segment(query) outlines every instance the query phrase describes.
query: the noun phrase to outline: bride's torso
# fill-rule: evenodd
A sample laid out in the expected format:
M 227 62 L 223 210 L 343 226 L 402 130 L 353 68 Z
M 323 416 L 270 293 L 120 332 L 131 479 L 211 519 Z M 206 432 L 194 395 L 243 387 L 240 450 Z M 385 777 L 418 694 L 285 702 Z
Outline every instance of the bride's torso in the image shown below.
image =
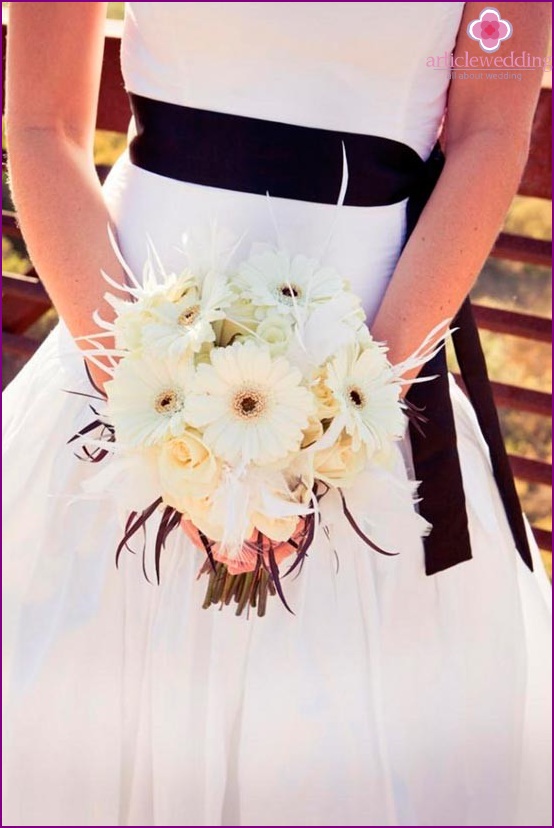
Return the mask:
M 444 108 L 449 73 L 426 66 L 427 56 L 443 55 L 453 47 L 464 3 L 453 2 L 393 3 L 357 2 L 141 3 L 127 3 L 122 59 L 127 88 L 140 94 L 189 106 L 311 126 L 385 136 L 408 144 L 426 158 L 432 146 Z
M 448 2 L 408 3 L 275 2 L 235 3 L 138 3 L 127 3 L 122 48 L 122 67 L 127 89 L 140 95 L 183 105 L 289 123 L 381 136 L 405 143 L 426 159 L 434 143 L 443 117 L 449 78 L 447 71 L 429 68 L 426 58 L 450 52 L 454 45 L 464 4 Z M 274 198 L 272 219 L 264 198 L 176 182 L 131 167 L 125 155 L 104 188 L 127 256 L 138 270 L 144 257 L 144 236 L 148 231 L 171 264 L 178 265 L 174 248 L 187 225 L 215 217 L 239 232 L 247 231 L 251 240 L 275 240 L 274 220 L 286 244 L 297 250 L 317 254 L 334 219 L 334 207 Z M 347 274 L 356 290 L 363 294 L 370 316 L 375 309 L 399 254 L 405 229 L 405 203 L 381 207 L 346 207 L 341 210 L 327 255 Z

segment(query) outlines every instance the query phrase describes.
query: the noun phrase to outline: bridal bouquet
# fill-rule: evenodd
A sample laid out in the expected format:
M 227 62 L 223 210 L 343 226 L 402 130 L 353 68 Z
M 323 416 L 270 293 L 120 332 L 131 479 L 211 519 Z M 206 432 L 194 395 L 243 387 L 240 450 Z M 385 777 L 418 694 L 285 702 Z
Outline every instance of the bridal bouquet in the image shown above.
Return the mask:
M 126 520 L 116 557 L 142 536 L 144 557 L 146 530 L 154 526 L 154 568 L 159 581 L 163 547 L 171 531 L 184 531 L 206 555 L 201 571 L 208 576 L 205 605 L 237 603 L 237 615 L 250 606 L 263 616 L 268 594 L 278 594 L 287 607 L 281 578 L 301 566 L 321 522 L 321 500 L 331 490 L 336 493 L 351 529 L 378 553 L 394 554 L 373 542 L 363 515 L 354 518 L 348 504 L 348 491 L 362 473 L 387 473 L 394 445 L 405 433 L 407 407 L 400 397 L 403 373 L 433 356 L 435 330 L 410 359 L 395 367 L 388 362 L 386 347 L 372 338 L 359 300 L 338 271 L 306 256 L 265 245 L 254 245 L 250 255 L 232 266 L 221 258 L 186 267 L 179 273 L 167 272 L 151 247 L 143 278 L 139 281 L 118 254 L 129 279 L 125 286 L 103 276 L 117 292 L 105 295 L 114 312 L 113 323 L 94 317 L 105 332 L 88 338 L 94 345 L 85 352 L 90 361 L 108 366 L 104 409 L 93 408 L 95 418 L 72 439 L 81 441 L 86 459 L 99 461 L 111 456 L 104 472 L 89 488 L 104 488 L 114 481 Z M 414 512 L 411 495 L 408 505 L 422 535 L 428 526 Z M 116 346 L 103 346 L 103 336 Z

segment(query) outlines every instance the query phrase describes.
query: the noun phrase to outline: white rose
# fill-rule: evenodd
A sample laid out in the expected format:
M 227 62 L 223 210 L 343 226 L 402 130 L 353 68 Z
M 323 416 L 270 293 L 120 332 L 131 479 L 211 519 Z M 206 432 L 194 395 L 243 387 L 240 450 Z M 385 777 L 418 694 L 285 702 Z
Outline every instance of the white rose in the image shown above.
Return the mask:
M 253 513 L 251 517 L 255 528 L 268 538 L 277 542 L 285 542 L 289 540 L 294 533 L 299 520 L 299 516 L 275 517 L 270 516 L 258 511 Z
M 179 509 L 187 519 L 191 521 L 196 528 L 212 541 L 221 542 L 225 533 L 224 525 L 217 517 L 214 513 L 214 505 L 210 497 L 200 498 L 188 495 L 184 495 L 180 500 L 181 508 Z
M 282 315 L 272 314 L 264 319 L 259 325 L 256 332 L 258 336 L 264 342 L 268 345 L 272 355 L 281 355 L 285 352 L 292 336 L 292 327 L 288 319 Z
M 250 330 L 254 330 L 257 319 L 256 314 L 259 308 L 249 299 L 242 297 L 235 299 L 229 307 L 227 313 L 231 320 L 235 320 L 245 326 Z
M 260 309 L 248 299 L 241 296 L 234 299 L 228 308 L 224 319 L 214 324 L 218 346 L 225 347 L 233 342 L 243 340 L 248 337 L 250 333 L 256 329 L 257 323 L 256 312 Z
M 312 386 L 312 390 L 316 401 L 317 417 L 320 419 L 332 419 L 339 412 L 340 406 L 332 391 L 327 384 L 328 375 L 327 374 L 327 368 L 321 368 L 316 375 L 316 381 Z
M 179 437 L 164 442 L 161 446 L 158 462 L 164 502 L 171 506 L 179 511 L 185 511 L 184 499 L 188 497 L 202 498 L 207 497 L 213 492 L 219 480 L 220 468 L 215 456 L 202 440 L 198 432 L 191 430 L 183 432 Z
M 145 325 L 153 321 L 154 316 L 151 308 L 141 302 L 130 302 L 125 304 L 127 307 L 122 304 L 118 310 L 118 314 L 114 321 L 114 330 L 116 347 L 132 350 L 138 350 L 142 345 L 142 333 Z
M 363 446 L 355 452 L 352 448 L 352 437 L 343 431 L 337 440 L 331 447 L 316 452 L 314 460 L 314 473 L 315 477 L 334 487 L 346 487 L 352 484 L 357 476 L 364 468 L 366 464 L 366 453 Z

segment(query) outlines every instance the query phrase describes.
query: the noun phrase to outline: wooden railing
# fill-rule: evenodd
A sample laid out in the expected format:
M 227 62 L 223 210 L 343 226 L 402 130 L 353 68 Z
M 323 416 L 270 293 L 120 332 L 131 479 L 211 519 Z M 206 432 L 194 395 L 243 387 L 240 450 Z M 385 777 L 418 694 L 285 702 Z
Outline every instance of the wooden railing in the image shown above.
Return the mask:
M 38 320 L 51 306 L 47 295 L 36 273 L 31 269 L 26 275 L 2 273 L 3 301 L 3 351 L 25 358 L 32 355 L 39 343 L 25 335 L 28 328 Z M 121 23 L 107 20 L 104 56 L 96 128 L 122 133 L 127 131 L 130 113 L 120 69 L 120 43 Z M 519 189 L 519 194 L 552 200 L 551 123 L 551 90 L 546 88 L 541 91 L 534 121 L 530 155 Z M 507 334 L 538 342 L 551 342 L 551 320 L 536 316 L 477 305 L 475 309 L 480 328 L 502 334 Z M 507 260 L 551 267 L 552 259 L 551 246 L 549 242 L 501 232 L 491 252 L 491 256 Z M 493 382 L 493 389 L 498 406 L 550 417 L 553 395 L 508 384 Z M 549 463 L 512 455 L 510 459 L 515 476 L 529 482 L 551 485 L 553 467 Z M 14 239 L 21 239 L 15 216 L 11 213 L 3 211 L 3 234 Z M 552 532 L 532 527 L 539 544 L 544 550 L 551 550 Z M 5 56 L 6 24 L 2 20 L 3 56 Z M 98 168 L 99 175 L 103 179 L 108 169 Z

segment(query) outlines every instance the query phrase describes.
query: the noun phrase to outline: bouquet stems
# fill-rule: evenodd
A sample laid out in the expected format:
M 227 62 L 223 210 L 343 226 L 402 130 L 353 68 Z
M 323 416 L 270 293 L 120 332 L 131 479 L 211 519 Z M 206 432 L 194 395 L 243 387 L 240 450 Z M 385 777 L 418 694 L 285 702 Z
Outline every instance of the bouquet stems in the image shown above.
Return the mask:
M 227 569 L 226 565 L 217 561 L 214 569 L 209 561 L 205 561 L 199 573 L 208 575 L 208 581 L 203 606 L 204 610 L 215 604 L 228 605 L 234 601 L 236 605 L 235 615 L 239 616 L 251 607 L 256 609 L 258 617 L 265 616 L 268 594 L 275 595 L 275 588 L 268 572 L 262 565 L 253 571 L 237 574 L 231 574 Z

